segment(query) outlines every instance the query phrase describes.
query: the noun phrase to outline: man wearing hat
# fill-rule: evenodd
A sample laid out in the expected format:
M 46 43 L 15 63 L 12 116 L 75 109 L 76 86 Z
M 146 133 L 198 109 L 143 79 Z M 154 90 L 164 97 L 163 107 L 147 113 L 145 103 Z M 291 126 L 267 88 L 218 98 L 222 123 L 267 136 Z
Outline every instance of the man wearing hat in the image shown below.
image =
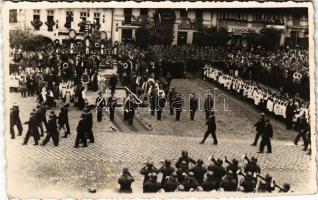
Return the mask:
M 259 182 L 258 189 L 257 191 L 260 192 L 268 192 L 270 193 L 275 190 L 275 188 L 272 184 L 272 178 L 269 174 L 265 174 L 267 175 Z
M 175 165 L 176 165 L 176 168 L 180 168 L 182 163 L 182 161 L 186 161 L 185 162 L 187 166 L 187 168 L 190 162 L 194 164 L 196 164 L 195 160 L 191 158 L 188 156 L 188 152 L 185 150 L 184 149 L 181 153 L 181 157 L 179 157 Z
M 165 192 L 175 192 L 177 188 L 180 184 L 177 180 L 177 176 L 176 172 L 174 172 L 170 175 L 172 176 L 167 176 L 166 179 L 167 179 L 163 185 L 163 190 L 164 188 Z
M 89 140 L 90 143 L 94 143 L 94 137 L 92 129 L 93 125 L 93 117 L 92 113 L 91 113 L 89 108 L 85 108 L 84 110 L 86 125 L 87 123 L 87 136 Z
M 270 123 L 269 119 L 266 119 L 264 129 L 264 131 L 262 135 L 262 139 L 260 145 L 260 151 L 257 153 L 263 153 L 265 145 L 266 147 L 267 145 L 267 153 L 272 153 L 271 139 L 273 136 L 273 132 L 272 125 Z
M 144 184 L 148 181 L 150 177 L 149 178 L 149 174 L 154 173 L 158 174 L 159 172 L 159 170 L 153 166 L 153 162 L 147 162 L 145 166 L 140 170 L 140 174 L 144 176 L 144 180 L 143 182 Z
M 112 93 L 111 95 L 108 99 L 107 103 L 110 115 L 110 121 L 114 121 L 114 117 L 115 111 L 117 104 L 117 100 Z
M 129 168 L 124 168 L 122 174 L 118 180 L 118 183 L 120 186 L 119 192 L 122 193 L 132 193 L 132 190 L 131 185 L 133 181 L 134 183 L 134 179 L 131 175 L 128 169 Z
M 197 110 L 199 105 L 198 104 L 198 99 L 195 94 L 196 93 L 192 93 L 191 97 L 190 98 L 190 120 L 193 121 L 194 121 L 195 113 Z
M 244 172 L 246 173 L 251 172 L 253 174 L 255 173 L 260 174 L 261 172 L 261 170 L 258 164 L 257 163 L 257 158 L 253 157 L 252 157 L 250 161 L 244 166 Z
M 177 91 L 176 93 L 175 87 L 172 87 L 170 92 L 168 93 L 168 97 L 170 108 L 170 115 L 173 115 L 174 113 L 174 109 L 173 105 L 176 97 Z
M 63 137 L 63 138 L 67 138 L 67 135 L 70 134 L 70 130 L 68 114 L 68 104 L 65 104 L 60 110 L 58 117 L 58 121 L 59 129 L 58 127 L 59 132 L 63 127 L 65 133 Z
M 196 190 L 196 189 L 199 185 L 198 181 L 195 179 L 194 174 L 194 173 L 190 171 L 186 177 L 185 182 L 184 180 L 183 184 L 185 191 L 190 191 L 190 189 Z
M 213 175 L 213 172 L 212 171 L 208 171 L 205 179 L 201 185 L 204 191 L 208 192 L 214 190 L 218 189 L 217 188 L 216 185 L 216 181 Z
M 28 124 L 28 130 L 25 137 L 23 143 L 21 144 L 25 145 L 27 144 L 30 137 L 33 136 L 34 140 L 34 145 L 38 145 L 38 140 L 39 142 L 40 137 L 38 129 L 38 122 L 34 111 L 33 110 L 30 114 L 30 116 L 29 121 L 28 121 L 23 124 Z
M 173 103 L 173 107 L 176 113 L 176 117 L 175 119 L 176 121 L 180 121 L 181 114 L 182 110 L 183 112 L 184 102 L 183 98 L 180 93 L 177 93 Z
M 157 173 L 151 173 L 150 175 L 150 179 L 144 183 L 143 188 L 143 192 L 146 193 L 154 193 L 158 192 L 161 188 L 162 187 L 161 183 L 157 182 Z
M 96 98 L 95 106 L 96 104 L 97 114 L 97 120 L 98 122 L 102 121 L 102 117 L 103 111 L 106 106 L 106 101 L 104 97 L 102 96 L 102 92 L 97 93 L 100 95 Z
M 219 188 L 222 181 L 222 179 L 225 175 L 226 172 L 224 167 L 221 165 L 223 165 L 223 161 L 221 159 L 217 159 L 217 161 L 212 164 L 208 166 L 207 170 L 213 172 L 213 176 L 216 182 L 216 186 L 217 190 Z
M 207 171 L 206 167 L 204 166 L 203 165 L 203 161 L 202 159 L 198 159 L 196 165 L 189 170 L 194 173 L 194 176 L 196 180 L 197 180 L 199 184 L 202 184 L 204 177 L 204 176 Z
M 47 127 L 48 133 L 43 141 L 41 145 L 44 146 L 45 146 L 50 139 L 51 137 L 54 144 L 54 146 L 58 146 L 59 140 L 59 136 L 57 128 L 57 117 L 54 112 L 55 111 L 51 111 L 50 113 Z
M 226 167 L 226 173 L 229 173 L 227 172 L 232 171 L 235 178 L 238 179 L 238 177 L 236 173 L 240 168 L 240 166 L 238 164 L 238 160 L 234 159 L 233 159 L 231 163 L 231 164 Z
M 207 121 L 209 117 L 211 112 L 213 112 L 213 108 L 214 104 L 212 94 L 208 94 L 206 100 L 205 98 L 204 106 L 206 117 Z
M 254 141 L 251 145 L 252 146 L 256 146 L 259 138 L 263 133 L 265 125 L 265 114 L 263 113 L 261 113 L 261 116 L 258 122 L 253 125 L 256 127 L 256 135 Z
M 167 180 L 167 178 L 169 175 L 170 177 L 173 172 L 174 172 L 174 168 L 171 165 L 171 161 L 166 159 L 163 164 L 163 165 L 159 170 L 160 173 L 162 173 L 162 177 L 161 184 L 164 185 L 164 184 Z
M 87 147 L 87 138 L 85 134 L 87 131 L 88 127 L 87 122 L 85 118 L 86 117 L 84 113 L 82 115 L 81 113 L 80 120 L 76 129 L 77 133 L 75 141 L 75 143 L 74 147 L 77 148 L 78 148 L 80 143 L 83 143 L 83 147 Z
M 200 144 L 203 144 L 209 135 L 211 134 L 212 137 L 214 142 L 212 143 L 217 146 L 218 142 L 216 135 L 216 126 L 214 113 L 215 112 L 211 111 L 207 121 L 206 123 L 208 126 L 207 130 L 202 141 L 201 140 Z
M 13 106 L 10 110 L 10 129 L 11 139 L 15 139 L 15 135 L 14 126 L 17 126 L 19 134 L 18 132 L 19 137 L 20 136 L 22 135 L 23 128 L 21 122 L 19 114 L 19 107 L 15 102 Z

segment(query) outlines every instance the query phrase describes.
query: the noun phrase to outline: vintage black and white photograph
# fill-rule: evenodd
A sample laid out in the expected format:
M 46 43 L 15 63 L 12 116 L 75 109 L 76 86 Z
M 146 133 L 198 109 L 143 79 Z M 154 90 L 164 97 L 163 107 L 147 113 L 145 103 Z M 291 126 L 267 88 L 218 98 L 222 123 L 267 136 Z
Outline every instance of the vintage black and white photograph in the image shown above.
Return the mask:
M 226 3 L 211 2 L 186 4 L 169 2 L 160 2 L 149 4 L 132 2 L 110 3 L 15 3 L 5 2 L 3 9 L 3 43 L 4 53 L 3 74 L 4 90 L 6 174 L 7 194 L 12 198 L 58 198 L 62 197 L 85 198 L 110 197 L 186 197 L 273 196 L 311 194 L 316 192 L 315 79 L 313 32 L 314 28 L 313 19 L 314 11 L 311 3 Z

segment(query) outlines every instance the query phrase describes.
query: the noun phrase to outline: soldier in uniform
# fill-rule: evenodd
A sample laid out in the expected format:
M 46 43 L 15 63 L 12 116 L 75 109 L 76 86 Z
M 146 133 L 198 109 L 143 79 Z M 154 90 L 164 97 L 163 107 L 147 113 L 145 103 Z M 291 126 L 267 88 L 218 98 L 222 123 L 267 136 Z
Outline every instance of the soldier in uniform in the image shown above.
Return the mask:
M 111 94 L 111 95 L 108 99 L 107 104 L 109 109 L 110 115 L 110 121 L 114 121 L 114 117 L 115 111 L 117 105 L 117 101 L 113 94 Z
M 184 103 L 183 99 L 180 93 L 177 93 L 177 94 L 173 103 L 173 107 L 176 113 L 176 117 L 175 119 L 176 121 L 180 121 L 180 119 L 181 113 L 183 109 Z
M 294 143 L 296 145 L 297 145 L 300 139 L 301 138 L 302 138 L 305 145 L 306 137 L 306 133 L 310 128 L 308 123 L 307 122 L 305 114 L 303 115 L 302 115 L 299 121 L 299 132 L 295 138 Z
M 171 90 L 168 95 L 168 97 L 170 108 L 170 115 L 173 115 L 174 113 L 174 109 L 173 105 L 176 97 L 176 93 L 177 95 L 175 88 L 173 88 L 175 87 L 171 88 Z
M 159 172 L 159 170 L 158 169 L 154 167 L 152 162 L 147 162 L 145 166 L 140 170 L 140 174 L 144 176 L 144 180 L 143 182 L 144 184 L 148 181 L 150 177 L 149 178 L 149 174 L 154 173 L 158 174 Z
M 159 167 L 159 172 L 162 173 L 162 177 L 161 184 L 164 185 L 167 180 L 167 178 L 169 175 L 170 177 L 173 172 L 174 172 L 174 168 L 171 166 L 171 162 L 170 160 L 166 160 L 165 159 L 164 164 L 160 169 Z
M 162 187 L 161 183 L 157 182 L 157 173 L 151 173 L 150 179 L 144 183 L 143 188 L 143 192 L 146 193 L 154 193 L 158 192 L 161 188 Z
M 272 186 L 272 177 L 268 174 L 266 174 L 266 175 L 259 183 L 257 191 L 260 192 L 268 192 L 270 193 L 276 189 L 274 188 L 276 187 Z
M 15 139 L 15 135 L 14 126 L 17 126 L 19 134 L 18 132 L 19 137 L 20 136 L 22 135 L 23 128 L 21 122 L 19 114 L 19 107 L 15 102 L 13 106 L 10 110 L 10 129 L 11 139 Z
M 33 110 L 30 114 L 30 116 L 29 121 L 25 122 L 25 124 L 28 124 L 28 130 L 25 137 L 23 143 L 21 144 L 25 145 L 27 144 L 30 137 L 33 136 L 34 141 L 34 145 L 38 145 L 38 140 L 39 142 L 40 137 L 38 129 L 38 123 L 37 118 L 34 111 Z
M 194 173 L 194 176 L 196 180 L 197 180 L 200 185 L 203 183 L 205 172 L 206 174 L 207 170 L 205 166 L 203 166 L 203 161 L 202 159 L 198 159 L 196 165 L 189 170 Z
M 232 171 L 235 178 L 238 180 L 238 177 L 236 173 L 240 168 L 240 166 L 238 164 L 238 160 L 234 159 L 233 159 L 231 163 L 232 164 L 229 164 L 226 168 L 226 173 L 229 173 L 227 172 Z
M 192 96 L 190 98 L 190 120 L 194 121 L 195 113 L 197 111 L 198 107 L 198 100 L 195 94 L 196 93 L 192 93 Z
M 214 179 L 213 172 L 211 171 L 209 171 L 208 170 L 207 175 L 205 179 L 201 185 L 204 191 L 208 192 L 213 190 L 217 190 L 216 184 L 216 180 Z
M 262 135 L 262 139 L 260 145 L 260 149 L 259 153 L 263 153 L 265 145 L 267 146 L 267 153 L 272 153 L 271 139 L 273 136 L 273 131 L 272 126 L 269 121 L 269 119 L 266 119 L 265 125 L 264 127 L 264 131 Z
M 179 158 L 176 163 L 176 165 L 175 163 L 177 169 L 179 169 L 181 166 L 181 162 L 184 161 L 186 162 L 187 168 L 190 162 L 194 164 L 196 164 L 195 160 L 191 158 L 188 156 L 188 152 L 184 150 L 181 152 L 181 157 L 179 157 Z
M 232 170 L 228 170 L 226 175 L 224 179 L 222 180 L 221 185 L 221 186 L 224 190 L 225 191 L 237 191 L 238 183 L 238 181 L 236 173 L 235 174 Z
M 122 193 L 132 193 L 132 190 L 131 185 L 133 181 L 134 183 L 134 179 L 131 175 L 128 169 L 129 168 L 124 168 L 122 174 L 118 180 L 118 183 L 120 186 L 119 192 Z
M 216 145 L 218 144 L 218 141 L 216 135 L 216 126 L 214 112 L 210 112 L 210 116 L 209 116 L 207 121 L 206 123 L 208 126 L 207 130 L 202 141 L 201 140 L 200 144 L 203 144 L 209 135 L 211 134 L 212 137 L 214 142 L 213 144 Z
M 85 133 L 86 133 L 88 128 L 87 121 L 85 118 L 86 117 L 84 113 L 80 115 L 82 116 L 81 117 L 80 120 L 76 129 L 77 133 L 75 141 L 75 143 L 74 147 L 77 148 L 78 148 L 80 143 L 83 143 L 83 147 L 87 147 L 87 139 Z
M 262 134 L 264 130 L 265 122 L 265 114 L 263 113 L 261 113 L 261 116 L 258 122 L 253 125 L 256 127 L 256 134 L 253 144 L 250 145 L 252 146 L 256 146 L 258 141 L 258 139 Z
M 65 104 L 60 110 L 60 112 L 58 116 L 59 131 L 63 128 L 65 134 L 64 134 L 63 138 L 67 138 L 67 135 L 70 134 L 70 129 L 68 115 L 68 110 L 67 106 L 69 105 Z
M 117 83 L 117 76 L 114 74 L 112 74 L 109 81 L 109 87 L 111 91 L 111 94 L 115 94 L 115 91 Z
M 51 111 L 50 115 L 49 116 L 48 124 L 47 129 L 48 129 L 48 133 L 43 141 L 41 145 L 44 146 L 45 146 L 50 139 L 51 137 L 54 144 L 54 146 L 58 146 L 59 140 L 59 136 L 57 128 L 57 117 L 54 112 L 55 111 Z
M 91 113 L 89 108 L 85 108 L 84 112 L 85 116 L 85 120 L 87 124 L 87 136 L 88 138 L 90 143 L 94 143 L 94 135 L 92 130 L 93 124 L 93 117 L 92 113 Z
M 206 100 L 205 98 L 204 106 L 206 117 L 206 119 L 208 119 L 210 115 L 210 114 L 213 110 L 213 108 L 214 104 L 213 99 L 211 94 L 208 94 Z
M 182 161 L 180 167 L 179 169 L 178 167 L 177 174 L 177 179 L 180 184 L 184 184 L 182 183 L 184 182 L 187 175 L 189 171 L 189 168 L 187 163 L 185 162 L 187 161 Z
M 219 159 L 217 159 L 217 161 L 212 164 L 208 166 L 207 170 L 213 172 L 213 176 L 215 180 L 216 184 L 216 187 L 218 190 L 222 181 L 222 179 L 225 175 L 225 168 L 221 165 L 223 165 L 223 161 Z
M 251 172 L 247 172 L 246 176 L 242 179 L 241 178 L 240 185 L 243 189 L 241 189 L 245 192 L 255 192 L 257 181 L 256 182 L 253 176 L 253 173 Z
M 170 177 L 169 175 L 166 179 L 167 179 L 163 185 L 163 190 L 164 188 L 165 192 L 172 192 L 176 191 L 177 187 L 181 184 L 177 181 L 177 176 L 176 172 L 173 172 Z
M 129 96 L 125 104 L 125 108 L 128 122 L 129 125 L 133 125 L 133 123 L 135 112 L 135 103 L 134 99 L 130 96 Z
M 252 174 L 256 173 L 258 174 L 262 173 L 261 172 L 260 166 L 257 163 L 257 159 L 254 157 L 252 157 L 250 161 L 244 166 L 244 171 L 245 173 L 252 172 Z
M 157 107 L 156 112 L 157 110 L 157 120 L 161 120 L 161 116 L 162 112 L 165 107 L 166 100 L 163 94 L 163 91 L 160 91 L 159 94 L 159 98 L 158 96 L 156 103 L 157 101 Z
M 184 189 L 185 191 L 196 190 L 199 185 L 198 181 L 195 179 L 194 174 L 193 172 L 189 172 L 188 175 L 183 183 Z
M 98 122 L 102 121 L 102 117 L 103 111 L 106 105 L 106 101 L 104 97 L 102 96 L 102 92 L 99 92 L 99 96 L 97 98 L 95 103 L 97 111 L 97 120 Z
M 293 118 L 295 113 L 296 107 L 292 100 L 290 100 L 286 108 L 286 129 L 289 130 L 292 128 L 293 122 Z

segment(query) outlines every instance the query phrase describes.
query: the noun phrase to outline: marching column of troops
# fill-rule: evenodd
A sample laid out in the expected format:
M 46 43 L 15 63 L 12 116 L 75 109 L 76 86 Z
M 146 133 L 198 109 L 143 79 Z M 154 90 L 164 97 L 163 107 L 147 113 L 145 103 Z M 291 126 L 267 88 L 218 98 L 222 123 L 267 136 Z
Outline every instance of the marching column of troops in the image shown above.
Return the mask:
M 242 158 L 248 161 L 244 166 L 239 166 L 239 161 L 235 159 L 229 161 L 225 156 L 224 161 L 220 159 L 215 159 L 213 155 L 209 157 L 210 164 L 206 166 L 201 158 L 196 161 L 188 156 L 188 151 L 182 151 L 181 155 L 173 168 L 171 160 L 160 161 L 162 165 L 160 168 L 156 168 L 152 162 L 147 162 L 144 167 L 140 170 L 140 174 L 144 176 L 143 183 L 143 193 L 169 192 L 184 191 L 184 192 L 203 191 L 207 192 L 214 191 L 229 191 L 258 192 L 274 192 L 276 188 L 279 188 L 279 192 L 288 192 L 290 189 L 290 185 L 285 183 L 282 187 L 277 185 L 271 176 L 267 173 L 265 177 L 261 175 L 261 169 L 257 162 L 257 158 L 253 157 L 250 160 L 246 155 Z M 132 189 L 131 185 L 135 180 L 133 176 L 129 172 L 128 168 L 124 168 L 122 174 L 119 178 L 117 183 L 120 185 L 119 192 L 126 193 L 131 193 Z M 227 162 L 227 166 L 223 166 L 223 162 Z M 159 173 L 161 176 L 161 181 L 159 178 Z

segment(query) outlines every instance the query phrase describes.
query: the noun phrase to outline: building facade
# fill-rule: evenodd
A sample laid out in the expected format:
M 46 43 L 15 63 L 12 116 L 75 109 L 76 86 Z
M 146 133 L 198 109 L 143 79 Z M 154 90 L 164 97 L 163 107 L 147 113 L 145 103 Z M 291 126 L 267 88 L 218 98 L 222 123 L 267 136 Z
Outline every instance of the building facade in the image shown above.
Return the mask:
M 245 37 L 249 32 L 258 33 L 265 28 L 276 29 L 280 34 L 280 39 L 276 42 L 282 46 L 287 45 L 293 47 L 308 42 L 308 18 L 307 9 L 303 8 L 275 9 L 266 9 L 262 8 L 254 9 L 234 9 L 174 9 L 175 19 L 173 29 L 174 35 L 172 44 L 175 45 L 191 44 L 199 31 L 205 28 L 216 27 L 214 28 L 225 27 L 230 34 L 231 38 L 230 44 L 245 45 L 246 42 Z M 144 25 L 150 26 L 154 24 L 154 15 L 157 9 L 149 8 L 103 8 L 89 9 L 85 8 L 57 9 L 16 9 L 10 10 L 9 23 L 10 21 L 10 30 L 27 30 L 35 34 L 43 35 L 53 40 L 57 39 L 61 41 L 69 38 L 69 32 L 71 29 L 75 30 L 77 39 L 82 39 L 87 31 L 97 30 L 105 32 L 111 41 L 135 40 L 136 29 Z

